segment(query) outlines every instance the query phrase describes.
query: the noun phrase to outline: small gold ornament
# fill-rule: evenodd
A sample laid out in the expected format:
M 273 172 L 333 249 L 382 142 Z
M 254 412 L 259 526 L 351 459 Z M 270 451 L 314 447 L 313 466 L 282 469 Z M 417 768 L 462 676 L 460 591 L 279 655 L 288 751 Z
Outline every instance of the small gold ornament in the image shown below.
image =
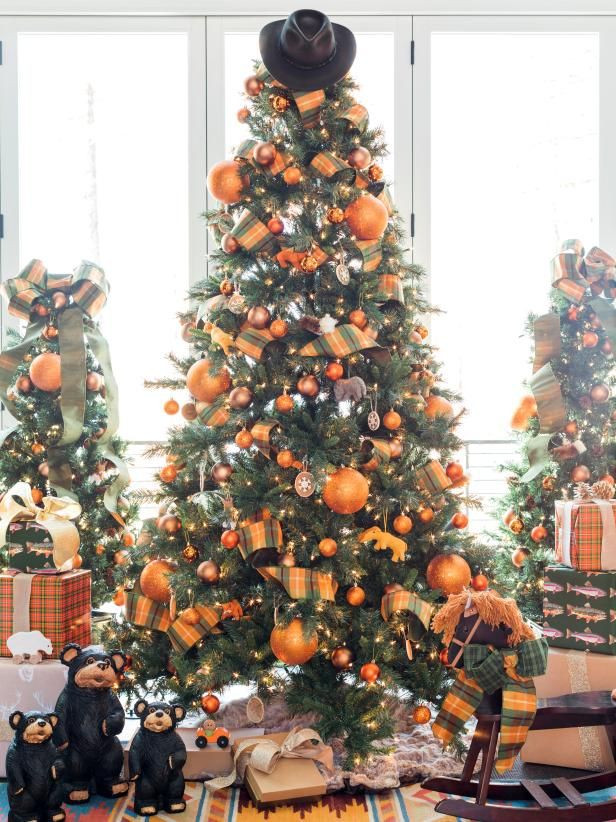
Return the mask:
M 194 546 L 190 544 L 185 546 L 182 552 L 184 559 L 188 562 L 194 562 L 198 557 L 198 549 Z
M 341 224 L 344 220 L 344 211 L 339 207 L 335 206 L 328 209 L 327 214 L 327 219 L 330 223 L 335 224 Z
M 275 95 L 272 99 L 271 103 L 274 110 L 278 113 L 284 113 L 288 108 L 290 104 L 288 99 L 281 95 Z
M 425 724 L 429 722 L 431 718 L 431 711 L 426 705 L 420 705 L 415 707 L 412 713 L 412 718 L 415 723 L 421 725 Z
M 315 272 L 318 267 L 318 261 L 312 254 L 308 254 L 301 259 L 300 266 L 301 270 L 305 273 L 311 273 Z
M 547 476 L 542 479 L 542 486 L 543 490 L 550 492 L 554 490 L 556 482 L 556 478 L 553 476 Z
M 521 518 L 515 516 L 510 520 L 509 525 L 510 530 L 516 535 L 521 533 L 524 529 L 524 524 Z
M 384 175 L 383 169 L 379 165 L 373 164 L 368 170 L 368 175 L 371 181 L 376 182 L 380 181 Z

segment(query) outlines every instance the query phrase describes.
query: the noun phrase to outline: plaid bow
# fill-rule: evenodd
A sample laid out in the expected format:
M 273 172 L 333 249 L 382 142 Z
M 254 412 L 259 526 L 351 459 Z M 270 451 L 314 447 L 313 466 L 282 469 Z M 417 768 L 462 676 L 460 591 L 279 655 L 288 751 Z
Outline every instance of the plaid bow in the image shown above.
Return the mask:
M 280 584 L 293 600 L 306 599 L 316 601 L 322 600 L 333 601 L 339 584 L 328 574 L 304 568 L 292 567 L 267 566 L 258 568 L 258 572 L 266 579 L 272 580 Z
M 486 645 L 470 644 L 464 648 L 464 667 L 459 672 L 433 725 L 433 735 L 447 746 L 455 734 L 459 733 L 479 705 L 485 693 L 491 694 L 502 688 L 502 704 L 499 748 L 495 767 L 498 773 L 502 773 L 512 767 L 519 751 L 523 745 L 536 713 L 537 701 L 533 677 L 544 674 L 547 667 L 548 645 L 544 637 L 526 641 L 514 648 L 496 649 Z
M 593 296 L 598 296 L 603 292 L 606 297 L 611 300 L 616 296 L 616 261 L 611 256 L 601 249 L 595 246 L 586 255 L 581 240 L 577 239 L 569 239 L 562 244 L 561 249 L 552 262 L 553 286 L 562 292 L 565 297 L 572 302 L 580 303 L 584 297 L 586 290 L 590 289 Z
M 326 356 L 336 358 L 341 358 L 364 349 L 381 348 L 376 342 L 354 325 L 346 324 L 337 327 L 334 331 L 326 333 L 301 348 L 298 356 Z

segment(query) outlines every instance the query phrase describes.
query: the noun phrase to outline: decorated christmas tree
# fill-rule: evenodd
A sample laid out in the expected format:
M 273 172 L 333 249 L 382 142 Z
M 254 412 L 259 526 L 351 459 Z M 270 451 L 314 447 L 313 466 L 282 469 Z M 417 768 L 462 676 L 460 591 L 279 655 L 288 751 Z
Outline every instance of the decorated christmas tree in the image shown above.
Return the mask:
M 173 358 L 180 376 L 156 382 L 158 387 L 191 395 L 180 409 L 186 423 L 172 429 L 167 444 L 152 453 L 167 457 L 154 498 L 160 505 L 160 518 L 147 524 L 127 566 L 127 620 L 114 625 L 112 640 L 134 657 L 124 685 L 131 690 L 172 690 L 187 704 L 215 713 L 224 687 L 239 681 L 255 684 L 259 696 L 283 692 L 292 711 L 317 711 L 321 733 L 345 738 L 349 757 L 362 756 L 394 727 L 385 697 L 395 688 L 420 723 L 430 719 L 425 702 L 438 701 L 451 677 L 439 661 L 440 643 L 427 629 L 438 597 L 467 586 L 482 564 L 470 558 L 464 470 L 452 457 L 458 451 L 456 398 L 442 384 L 424 323 L 431 310 L 421 293 L 422 268 L 407 261 L 408 247 L 379 162 L 386 150 L 380 129 L 372 127 L 347 72 L 353 58 L 323 85 L 319 70 L 300 79 L 281 70 L 276 80 L 262 62 L 245 82 L 246 103 L 237 115 L 250 132 L 232 159 L 214 164 L 208 176 L 209 192 L 221 204 L 206 216 L 218 249 L 210 256 L 214 273 L 191 292 L 197 312 L 183 316 L 183 334 L 193 345 L 189 359 Z M 347 44 L 354 43 L 351 31 L 334 27 Z M 262 56 L 267 56 L 268 26 L 261 35 Z M 173 397 L 164 408 L 171 413 L 181 404 Z M 480 588 L 488 583 L 480 574 L 474 582 Z
M 134 539 L 127 527 L 136 512 L 120 494 L 128 481 L 128 472 L 121 458 L 125 446 L 116 436 L 118 421 L 118 398 L 107 343 L 94 319 L 105 304 L 109 288 L 104 272 L 92 263 L 83 263 L 71 274 L 50 274 L 39 260 L 33 260 L 17 277 L 7 280 L 2 287 L 10 314 L 27 323 L 24 332 L 9 331 L 9 343 L 0 357 L 0 386 L 4 404 L 14 418 L 14 425 L 1 433 L 0 464 L 0 487 L 5 493 L 18 483 L 29 483 L 33 493 L 27 502 L 21 494 L 16 502 L 22 509 L 19 515 L 47 527 L 56 520 L 75 517 L 81 546 L 71 566 L 92 569 L 92 598 L 95 605 L 111 599 L 115 565 L 125 562 Z M 33 568 L 44 568 L 52 564 L 51 553 L 42 543 Z M 54 545 L 54 557 L 63 556 L 62 546 Z M 3 565 L 12 565 L 14 557 L 2 556 Z M 58 496 L 68 501 L 64 507 L 57 501 Z M 22 510 L 26 501 L 31 512 Z M 69 505 L 76 500 L 81 508 Z M 6 505 L 5 519 L 11 509 Z
M 534 337 L 533 373 L 529 383 L 530 392 L 523 397 L 512 418 L 512 426 L 519 434 L 519 457 L 502 467 L 508 474 L 508 492 L 499 500 L 498 509 L 501 519 L 498 538 L 504 549 L 498 556 L 498 577 L 500 585 L 514 593 L 523 611 L 536 620 L 542 615 L 543 569 L 549 561 L 554 561 L 555 529 L 555 500 L 573 499 L 578 485 L 606 481 L 613 486 L 616 469 L 614 446 L 616 404 L 611 392 L 616 380 L 613 371 L 613 349 L 616 344 L 616 313 L 612 305 L 616 272 L 615 261 L 601 249 L 594 247 L 586 255 L 579 239 L 565 242 L 553 262 L 553 284 L 550 313 L 529 319 L 529 331 Z

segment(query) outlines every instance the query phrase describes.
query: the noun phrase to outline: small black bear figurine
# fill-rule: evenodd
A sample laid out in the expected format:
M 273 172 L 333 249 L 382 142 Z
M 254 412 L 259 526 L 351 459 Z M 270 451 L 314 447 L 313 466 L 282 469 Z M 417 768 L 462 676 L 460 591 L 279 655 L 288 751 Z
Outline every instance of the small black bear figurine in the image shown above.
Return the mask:
M 69 667 L 67 684 L 59 696 L 55 709 L 60 719 L 54 731 L 54 738 L 59 750 L 64 751 L 66 770 L 65 779 L 69 802 L 80 803 L 89 801 L 93 780 L 98 794 L 108 797 L 118 797 L 128 793 L 128 783 L 120 778 L 123 765 L 123 751 L 117 735 L 123 730 L 125 715 L 121 704 L 112 689 L 126 664 L 126 656 L 118 651 L 107 652 L 97 646 L 89 646 L 83 649 L 78 644 L 70 643 L 61 652 L 60 661 Z
M 149 702 L 139 699 L 134 708 L 135 714 L 141 719 L 141 726 L 133 738 L 129 753 L 130 780 L 135 782 L 134 808 L 136 813 L 144 816 L 157 814 L 161 806 L 168 813 L 180 813 L 187 807 L 183 797 L 185 784 L 182 769 L 186 761 L 186 748 L 175 727 L 184 718 L 186 711 L 183 706 L 164 702 Z
M 60 822 L 65 819 L 65 813 L 62 808 L 63 788 L 61 781 L 63 764 L 52 739 L 53 732 L 58 723 L 58 716 L 54 713 L 32 711 L 25 713 L 14 711 L 9 718 L 9 724 L 15 731 L 15 736 L 8 749 L 6 760 L 6 769 L 8 782 L 9 822 Z

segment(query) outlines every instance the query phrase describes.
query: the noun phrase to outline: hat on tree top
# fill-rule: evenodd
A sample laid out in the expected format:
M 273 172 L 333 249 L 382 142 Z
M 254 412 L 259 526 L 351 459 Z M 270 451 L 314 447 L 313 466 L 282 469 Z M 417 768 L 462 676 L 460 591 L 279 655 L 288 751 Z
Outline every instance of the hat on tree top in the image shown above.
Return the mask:
M 356 52 L 356 42 L 353 33 L 346 27 L 331 22 L 324 13 L 314 10 L 303 9 L 291 13 L 287 19 L 275 21 L 264 26 L 260 32 L 259 43 L 261 57 L 266 68 L 276 80 L 293 90 L 310 91 L 334 84 L 346 75 L 353 63 Z

